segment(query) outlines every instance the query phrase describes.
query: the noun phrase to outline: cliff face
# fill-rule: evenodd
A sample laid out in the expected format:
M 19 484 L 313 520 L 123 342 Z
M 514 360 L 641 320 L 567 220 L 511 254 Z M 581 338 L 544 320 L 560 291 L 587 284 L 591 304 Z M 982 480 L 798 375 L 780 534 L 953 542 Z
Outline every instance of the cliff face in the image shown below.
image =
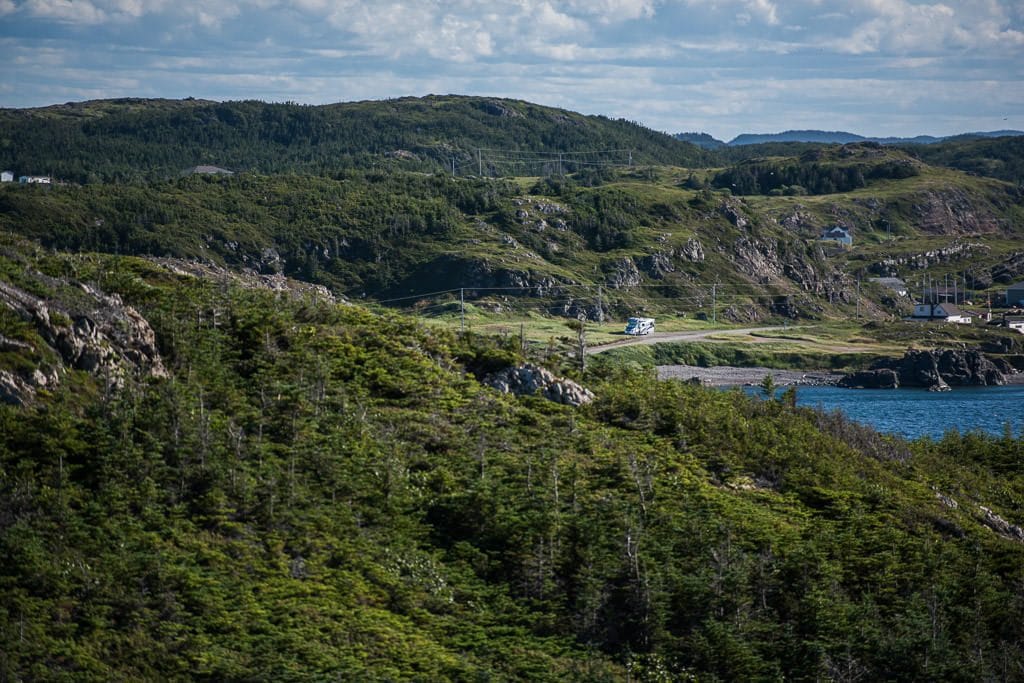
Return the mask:
M 22 322 L 23 339 L 0 337 L 0 349 L 15 354 L 20 361 L 0 370 L 0 400 L 16 404 L 30 403 L 39 389 L 50 389 L 60 383 L 69 370 L 81 370 L 100 378 L 110 387 L 120 388 L 129 376 L 165 376 L 166 372 L 158 350 L 155 334 L 147 321 L 133 308 L 124 304 L 119 296 L 106 294 L 86 284 L 78 283 L 74 302 L 61 302 L 41 298 L 9 283 L 0 281 L 0 302 Z
M 1006 384 L 1006 375 L 1015 373 L 1015 369 L 1003 361 L 992 361 L 977 349 L 963 350 L 918 350 L 910 349 L 899 359 L 888 359 L 877 362 L 868 370 L 854 373 L 840 380 L 839 385 L 850 388 L 879 388 L 920 387 L 935 391 L 949 390 L 950 386 L 989 386 Z

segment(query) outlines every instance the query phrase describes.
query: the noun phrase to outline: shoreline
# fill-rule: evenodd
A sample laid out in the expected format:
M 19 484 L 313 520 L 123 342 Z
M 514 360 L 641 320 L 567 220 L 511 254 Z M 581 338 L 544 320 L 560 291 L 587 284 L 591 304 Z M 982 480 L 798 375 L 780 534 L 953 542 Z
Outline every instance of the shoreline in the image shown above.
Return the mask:
M 656 367 L 658 380 L 671 379 L 679 379 L 685 381 L 694 381 L 710 387 L 749 386 L 759 385 L 766 375 L 772 375 L 774 383 L 778 386 L 834 386 L 845 374 L 822 370 L 788 370 L 760 367 L 711 366 L 707 367 L 684 365 L 663 365 Z
M 835 386 L 846 374 L 824 370 L 788 370 L 760 367 L 717 366 L 707 367 L 687 365 L 662 365 L 656 367 L 658 380 L 674 379 L 697 382 L 704 386 L 713 387 L 752 386 L 760 385 L 766 375 L 772 375 L 774 383 L 779 387 L 798 386 Z M 1005 376 L 1006 381 L 1005 385 L 1024 385 L 1024 372 Z

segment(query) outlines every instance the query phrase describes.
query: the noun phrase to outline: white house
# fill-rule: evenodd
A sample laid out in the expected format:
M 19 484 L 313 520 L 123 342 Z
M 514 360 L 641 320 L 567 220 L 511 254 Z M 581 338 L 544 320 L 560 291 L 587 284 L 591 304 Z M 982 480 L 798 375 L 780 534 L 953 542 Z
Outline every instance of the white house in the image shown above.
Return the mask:
M 1018 316 L 1005 316 L 1004 319 L 1005 324 L 1009 329 L 1024 333 L 1024 317 Z
M 12 171 L 2 171 L 0 174 L 0 182 L 13 182 L 14 179 L 14 175 Z
M 852 236 L 848 229 L 841 226 L 835 226 L 821 233 L 819 241 L 835 242 L 845 246 L 852 246 Z
M 1024 304 L 1024 282 L 1019 282 L 1008 287 L 1006 291 L 1006 306 L 1016 306 Z
M 206 175 L 234 175 L 233 171 L 219 167 L 210 165 L 199 165 L 185 170 L 183 175 L 191 175 L 195 174 Z
M 917 321 L 936 321 L 963 324 L 971 324 L 971 316 L 964 313 L 959 307 L 954 304 L 946 303 L 917 303 L 914 308 L 914 312 L 910 320 Z

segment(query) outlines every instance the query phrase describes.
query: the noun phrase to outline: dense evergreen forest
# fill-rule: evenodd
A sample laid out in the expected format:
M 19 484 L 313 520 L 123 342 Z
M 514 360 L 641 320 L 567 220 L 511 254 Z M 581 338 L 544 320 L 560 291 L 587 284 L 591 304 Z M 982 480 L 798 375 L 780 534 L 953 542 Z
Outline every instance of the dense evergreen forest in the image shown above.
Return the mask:
M 207 164 L 243 172 L 324 174 L 351 168 L 393 167 L 408 170 L 451 170 L 453 165 L 462 175 L 483 174 L 542 175 L 556 170 L 573 171 L 612 161 L 619 164 L 636 163 L 704 165 L 708 158 L 699 148 L 629 122 L 568 112 L 519 101 L 452 96 L 313 106 L 248 101 L 219 103 L 197 100 L 126 100 L 77 103 L 35 110 L 0 110 L 0 165 L 22 173 L 51 174 L 71 182 L 134 182 L 175 177 L 195 165 Z M 558 152 L 575 154 L 559 164 Z M 524 158 L 506 153 L 517 150 L 530 153 Z
M 50 186 L 3 183 L 0 196 L 0 680 L 721 681 L 1024 681 L 1024 439 L 971 433 L 909 442 L 796 403 L 796 389 L 753 395 L 658 379 L 637 361 L 578 357 L 586 321 L 647 311 L 727 322 L 865 319 L 864 334 L 889 324 L 903 302 L 866 280 L 876 274 L 954 274 L 969 264 L 974 286 L 995 292 L 1024 274 L 1019 145 L 982 141 L 900 150 L 872 145 L 765 145 L 761 152 L 707 151 L 633 124 L 510 100 L 435 96 L 319 107 L 251 102 L 119 100 L 0 112 L 0 167 L 64 180 Z M 466 300 L 498 315 L 522 308 L 559 329 L 544 346 L 447 327 L 422 311 L 424 293 L 443 289 L 438 308 Z M 593 392 L 577 405 L 499 391 L 498 373 L 542 367 Z M 820 243 L 820 231 L 838 224 L 854 231 L 851 249 Z M 482 149 L 529 151 L 535 158 L 527 174 L 517 154 L 484 156 Z M 234 175 L 181 173 L 199 163 L 227 167 Z M 628 150 L 625 164 L 586 154 Z M 1006 341 L 978 325 L 974 339 Z
M 251 101 L 129 99 L 76 102 L 35 109 L 0 109 L 0 166 L 24 174 L 48 174 L 73 183 L 168 180 L 198 165 L 212 165 L 238 172 L 328 174 L 347 169 L 384 168 L 423 171 L 454 171 L 460 175 L 544 175 L 600 169 L 607 165 L 664 164 L 688 167 L 724 167 L 754 158 L 794 157 L 838 146 L 818 143 L 780 142 L 703 149 L 687 141 L 630 122 L 547 107 L 515 100 L 447 95 L 315 106 Z M 902 145 L 903 150 L 927 162 L 1016 183 L 1022 182 L 1022 137 L 957 140 L 927 145 Z
M 28 406 L 0 406 L 0 640 L 0 669 L 7 680 L 217 679 L 480 680 L 1019 680 L 1024 674 L 1024 536 L 1011 522 L 1024 517 L 1024 451 L 1021 440 L 969 434 L 907 444 L 829 414 L 794 407 L 792 395 L 766 399 L 666 381 L 605 366 L 578 377 L 598 398 L 578 409 L 499 393 L 479 382 L 489 371 L 523 361 L 518 344 L 439 331 L 391 314 L 189 277 L 136 258 L 52 252 L 7 240 L 0 261 L 9 286 L 47 299 L 52 324 L 79 325 L 82 284 L 119 296 L 152 324 L 166 374 L 124 381 L 72 369 Z M 6 312 L 4 368 L 47 358 L 38 324 Z

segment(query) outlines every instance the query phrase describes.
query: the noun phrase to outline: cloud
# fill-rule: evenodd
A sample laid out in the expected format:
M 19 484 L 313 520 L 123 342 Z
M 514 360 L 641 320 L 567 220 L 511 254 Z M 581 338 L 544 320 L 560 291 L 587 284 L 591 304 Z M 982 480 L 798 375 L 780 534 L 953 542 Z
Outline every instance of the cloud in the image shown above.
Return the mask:
M 662 131 L 704 128 L 710 132 L 841 126 L 870 134 L 895 132 L 896 124 L 926 132 L 941 121 L 959 121 L 1000 109 L 1000 118 L 1024 112 L 1024 3 L 1014 0 L 851 0 L 839 4 L 818 0 L 415 0 L 239 0 L 217 3 L 206 0 L 0 0 L 6 60 L 0 63 L 2 106 L 34 106 L 78 97 L 153 96 L 280 100 L 320 103 L 439 92 L 512 97 L 638 121 Z
M 1006 6 L 993 0 L 965 0 L 952 6 L 942 3 L 916 4 L 903 0 L 859 0 L 852 11 L 854 21 L 861 20 L 846 38 L 837 42 L 836 46 L 839 51 L 854 54 L 881 52 L 900 54 L 933 54 L 947 50 L 989 51 L 1009 48 L 1018 49 L 1024 46 L 1024 33 L 1018 28 L 1013 27 Z
M 52 20 L 63 23 L 82 24 L 99 24 L 107 20 L 107 14 L 87 0 L 28 0 L 24 5 L 24 11 L 34 17 Z

